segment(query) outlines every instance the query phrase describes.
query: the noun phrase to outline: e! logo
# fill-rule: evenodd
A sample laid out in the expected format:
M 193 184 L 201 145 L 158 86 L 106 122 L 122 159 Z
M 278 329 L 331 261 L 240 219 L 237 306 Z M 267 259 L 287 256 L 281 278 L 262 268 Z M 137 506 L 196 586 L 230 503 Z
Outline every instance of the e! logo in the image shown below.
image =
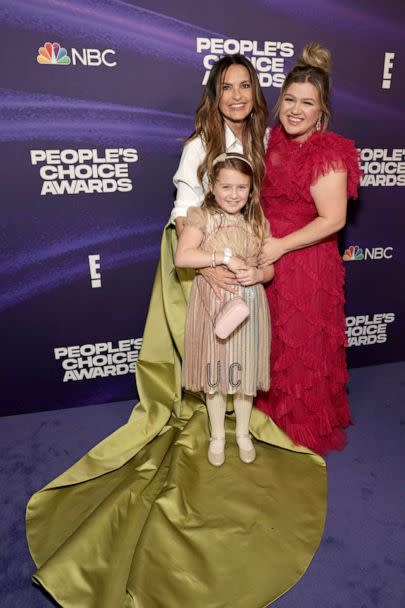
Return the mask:
M 395 53 L 389 52 L 385 52 L 384 65 L 383 75 L 382 88 L 385 89 L 390 89 L 392 76 L 391 71 L 393 67 L 393 61 L 395 57 Z
M 89 263 L 90 273 L 92 288 L 101 288 L 101 275 L 98 271 L 100 268 L 100 257 L 99 253 L 94 255 L 88 255 Z

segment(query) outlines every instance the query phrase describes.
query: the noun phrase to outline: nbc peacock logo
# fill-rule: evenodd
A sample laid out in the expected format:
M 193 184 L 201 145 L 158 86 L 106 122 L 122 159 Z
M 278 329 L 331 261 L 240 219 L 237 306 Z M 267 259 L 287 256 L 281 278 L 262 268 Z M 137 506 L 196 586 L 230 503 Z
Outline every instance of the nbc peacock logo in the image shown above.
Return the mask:
M 71 60 L 67 53 L 67 50 L 61 46 L 58 42 L 47 42 L 42 46 L 38 50 L 37 62 L 41 64 L 52 65 L 69 65 L 71 62 Z
M 359 261 L 364 259 L 364 253 L 362 248 L 361 248 L 357 245 L 350 245 L 345 251 L 342 257 L 344 261 Z

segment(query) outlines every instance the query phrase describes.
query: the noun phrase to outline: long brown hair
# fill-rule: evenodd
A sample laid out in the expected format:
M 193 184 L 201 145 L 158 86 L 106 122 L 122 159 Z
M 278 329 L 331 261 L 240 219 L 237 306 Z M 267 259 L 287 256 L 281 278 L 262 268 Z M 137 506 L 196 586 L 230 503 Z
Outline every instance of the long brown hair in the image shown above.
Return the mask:
M 248 70 L 252 87 L 253 109 L 249 116 L 245 119 L 242 138 L 244 154 L 248 157 L 255 167 L 260 184 L 264 176 L 264 137 L 268 121 L 268 114 L 267 105 L 256 73 L 250 61 L 242 55 L 236 54 L 222 57 L 213 65 L 199 106 L 196 113 L 194 133 L 190 136 L 189 140 L 200 136 L 204 143 L 206 155 L 198 170 L 197 175 L 202 184 L 204 174 L 211 172 L 213 160 L 219 155 L 226 151 L 225 144 L 225 138 L 224 119 L 219 109 L 219 105 L 222 92 L 222 84 L 228 69 L 233 65 L 241 65 Z
M 280 108 L 281 102 L 289 86 L 294 83 L 308 82 L 315 86 L 318 93 L 320 105 L 322 111 L 321 124 L 322 130 L 326 130 L 331 117 L 330 104 L 331 78 L 330 74 L 331 70 L 331 58 L 329 50 L 316 43 L 310 43 L 305 46 L 302 53 L 293 69 L 288 73 L 281 89 L 279 97 L 274 109 L 275 116 L 278 116 Z
M 214 164 L 208 177 L 210 188 L 212 188 L 217 180 L 221 169 L 232 169 L 250 177 L 250 191 L 248 200 L 241 212 L 245 219 L 252 229 L 254 233 L 259 239 L 261 243 L 264 238 L 266 222 L 260 202 L 260 182 L 258 174 L 254 167 L 253 163 L 249 162 L 244 156 L 237 153 L 224 154 L 224 161 L 222 159 Z M 206 193 L 203 205 L 211 212 L 222 213 L 215 199 L 211 189 Z

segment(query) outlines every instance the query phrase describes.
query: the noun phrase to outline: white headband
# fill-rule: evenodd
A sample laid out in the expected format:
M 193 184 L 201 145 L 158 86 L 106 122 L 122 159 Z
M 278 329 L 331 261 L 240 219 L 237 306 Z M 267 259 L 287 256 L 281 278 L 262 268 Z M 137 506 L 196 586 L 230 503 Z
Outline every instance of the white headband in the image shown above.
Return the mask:
M 253 172 L 254 169 L 252 164 L 247 158 L 243 156 L 238 154 L 226 153 L 222 153 L 214 159 L 213 163 L 213 167 L 214 166 L 220 162 L 224 162 L 229 159 L 237 159 L 243 161 L 249 165 Z

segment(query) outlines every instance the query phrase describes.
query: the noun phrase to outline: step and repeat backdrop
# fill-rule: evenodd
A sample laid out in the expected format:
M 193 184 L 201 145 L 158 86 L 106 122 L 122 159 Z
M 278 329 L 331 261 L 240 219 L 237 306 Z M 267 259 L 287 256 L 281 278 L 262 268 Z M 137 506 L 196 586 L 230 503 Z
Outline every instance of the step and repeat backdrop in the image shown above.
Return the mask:
M 134 372 L 142 342 L 143 329 L 160 247 L 161 234 L 172 208 L 174 192 L 172 181 L 181 153 L 182 143 L 193 129 L 193 117 L 212 64 L 224 54 L 243 53 L 254 63 L 270 109 L 274 104 L 285 76 L 305 43 L 318 40 L 331 50 L 333 58 L 333 130 L 357 141 L 364 174 L 359 202 L 351 204 L 348 225 L 341 239 L 341 252 L 347 271 L 347 310 L 348 360 L 352 367 L 404 359 L 404 253 L 400 239 L 405 220 L 404 46 L 402 0 L 389 2 L 360 0 L 351 5 L 333 0 L 236 0 L 232 2 L 172 0 L 168 2 L 97 0 L 2 0 L 0 4 L 1 84 L 1 248 L 2 396 L 1 415 L 137 398 Z

